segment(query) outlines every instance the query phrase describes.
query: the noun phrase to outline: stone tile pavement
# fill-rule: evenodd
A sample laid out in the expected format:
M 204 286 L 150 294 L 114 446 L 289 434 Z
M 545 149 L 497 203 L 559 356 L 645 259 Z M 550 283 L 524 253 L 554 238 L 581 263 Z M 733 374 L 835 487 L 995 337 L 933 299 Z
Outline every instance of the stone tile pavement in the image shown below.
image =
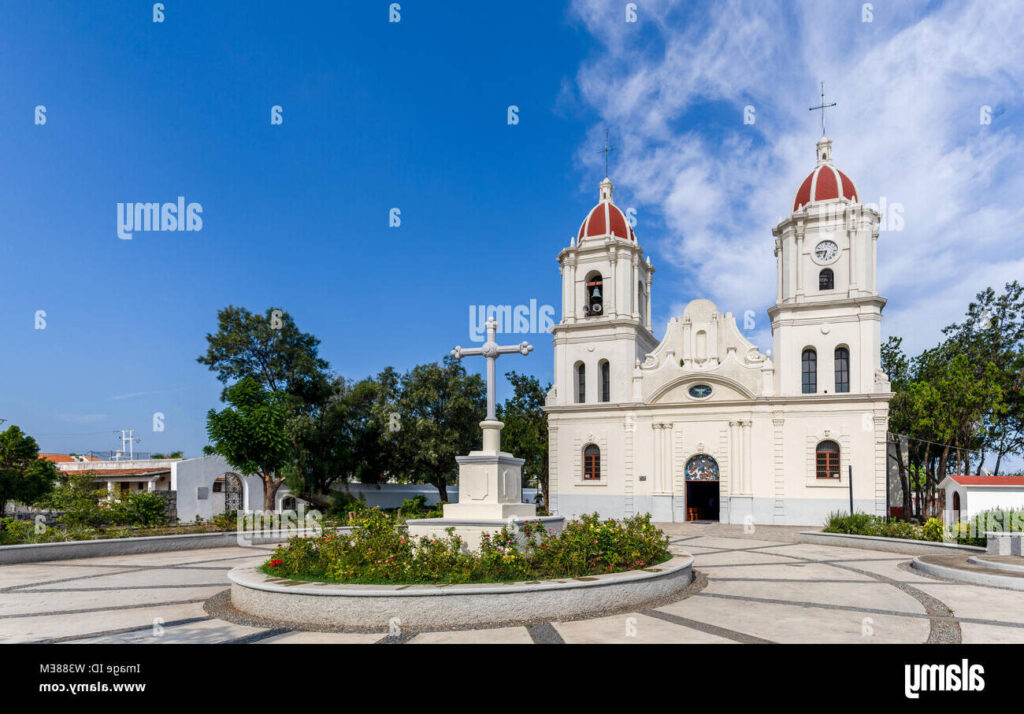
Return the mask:
M 672 540 L 672 550 L 694 554 L 696 571 L 706 584 L 686 597 L 654 608 L 563 622 L 539 622 L 526 626 L 389 634 L 385 623 L 375 632 L 308 632 L 279 627 L 255 627 L 214 617 L 204 603 L 228 589 L 227 571 L 238 565 L 253 565 L 266 558 L 271 546 L 224 548 L 108 557 L 0 567 L 0 643 L 36 642 L 125 643 L 372 643 L 419 644 L 442 643 L 878 643 L 1024 643 L 1024 593 L 940 580 L 908 570 L 909 555 L 796 543 L 798 528 L 758 526 L 752 533 L 742 527 L 716 524 L 661 524 Z

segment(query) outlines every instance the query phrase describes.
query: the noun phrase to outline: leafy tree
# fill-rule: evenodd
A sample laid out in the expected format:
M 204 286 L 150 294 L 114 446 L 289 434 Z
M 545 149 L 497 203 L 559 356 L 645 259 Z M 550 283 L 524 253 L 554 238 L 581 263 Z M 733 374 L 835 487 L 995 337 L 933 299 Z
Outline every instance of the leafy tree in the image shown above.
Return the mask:
M 443 362 L 417 366 L 401 377 L 401 388 L 396 404 L 399 420 L 397 429 L 387 431 L 395 443 L 396 471 L 413 475 L 437 487 L 442 501 L 448 501 L 447 485 L 453 482 L 457 472 L 456 457 L 479 447 L 481 438 L 479 423 L 486 415 L 485 381 L 478 375 L 469 375 L 458 361 L 449 357 Z
M 321 403 L 330 396 L 330 382 L 327 376 L 328 363 L 318 356 L 319 339 L 308 333 L 301 333 L 290 314 L 276 308 L 268 308 L 264 315 L 253 314 L 243 307 L 228 306 L 218 312 L 218 331 L 214 334 L 207 334 L 208 348 L 206 354 L 197 358 L 198 362 L 207 366 L 216 373 L 219 380 L 226 384 L 248 376 L 254 378 L 269 392 L 288 394 L 288 403 L 295 410 L 300 411 Z
M 31 504 L 46 496 L 53 488 L 59 477 L 59 471 L 52 462 L 38 457 L 39 449 L 35 440 L 21 431 L 19 427 L 13 425 L 0 434 L 0 518 L 5 514 L 8 501 L 15 501 L 25 504 Z
M 64 512 L 59 519 L 62 525 L 69 528 L 82 527 L 99 527 L 110 521 L 110 512 L 99 505 L 107 496 L 107 490 L 96 481 L 97 471 L 66 472 L 59 475 L 59 483 L 47 496 L 40 500 L 39 505 Z
M 267 390 L 253 377 L 245 376 L 237 383 L 225 389 L 224 400 L 229 406 L 221 411 L 209 410 L 207 417 L 207 432 L 216 452 L 222 455 L 230 465 L 242 473 L 259 475 L 264 484 L 264 511 L 274 511 L 276 492 L 285 479 L 278 471 L 291 462 L 292 448 L 287 431 L 289 414 L 285 395 Z
M 980 474 L 987 452 L 994 452 L 996 457 L 993 473 L 998 474 L 1005 455 L 1024 452 L 1024 287 L 1016 280 L 1005 285 L 1004 292 L 997 295 L 991 287 L 977 294 L 976 300 L 970 303 L 964 321 L 949 326 L 943 331 L 949 341 L 969 357 L 978 378 L 988 378 L 984 373 L 989 363 L 996 367 L 995 379 L 1000 389 L 1000 396 L 986 412 L 984 433 L 979 448 L 981 455 L 977 467 Z
M 547 418 L 543 411 L 547 392 L 551 386 L 542 387 L 539 381 L 533 376 L 519 374 L 513 371 L 505 374 L 515 389 L 513 395 L 497 408 L 497 417 L 505 424 L 501 436 L 503 450 L 525 460 L 523 468 L 524 476 L 535 476 L 540 484 L 545 505 L 549 504 L 548 455 L 548 437 Z

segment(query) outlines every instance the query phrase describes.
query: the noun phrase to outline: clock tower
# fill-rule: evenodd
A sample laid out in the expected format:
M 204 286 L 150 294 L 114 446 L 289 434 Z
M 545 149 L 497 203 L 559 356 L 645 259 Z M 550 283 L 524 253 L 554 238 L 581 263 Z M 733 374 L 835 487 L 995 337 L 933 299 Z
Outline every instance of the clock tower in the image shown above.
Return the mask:
M 877 293 L 877 244 L 880 216 L 876 209 L 861 204 L 853 181 L 833 165 L 831 140 L 823 135 L 816 145 L 817 164 L 798 189 L 791 214 L 773 229 L 777 262 L 777 301 L 769 310 L 775 351 L 775 393 L 779 396 L 816 395 L 888 391 L 889 386 L 880 364 L 880 318 L 886 299 Z

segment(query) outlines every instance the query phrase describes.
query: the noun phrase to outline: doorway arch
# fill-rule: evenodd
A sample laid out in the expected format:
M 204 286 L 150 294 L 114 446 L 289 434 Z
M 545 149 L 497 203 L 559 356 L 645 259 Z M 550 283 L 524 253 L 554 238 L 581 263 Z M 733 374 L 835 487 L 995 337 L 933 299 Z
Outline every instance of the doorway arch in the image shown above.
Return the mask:
M 687 461 L 685 468 L 685 509 L 687 521 L 718 521 L 720 510 L 719 466 L 714 458 L 707 454 L 696 454 Z

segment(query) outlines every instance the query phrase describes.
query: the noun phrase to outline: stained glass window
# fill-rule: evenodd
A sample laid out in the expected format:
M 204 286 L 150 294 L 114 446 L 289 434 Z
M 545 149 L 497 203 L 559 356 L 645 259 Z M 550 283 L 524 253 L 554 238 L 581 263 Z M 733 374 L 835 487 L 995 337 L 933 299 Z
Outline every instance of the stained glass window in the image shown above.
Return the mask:
M 719 468 L 717 463 L 713 457 L 705 454 L 698 454 L 689 459 L 685 468 L 685 475 L 687 480 L 700 481 L 715 481 L 719 480 Z

